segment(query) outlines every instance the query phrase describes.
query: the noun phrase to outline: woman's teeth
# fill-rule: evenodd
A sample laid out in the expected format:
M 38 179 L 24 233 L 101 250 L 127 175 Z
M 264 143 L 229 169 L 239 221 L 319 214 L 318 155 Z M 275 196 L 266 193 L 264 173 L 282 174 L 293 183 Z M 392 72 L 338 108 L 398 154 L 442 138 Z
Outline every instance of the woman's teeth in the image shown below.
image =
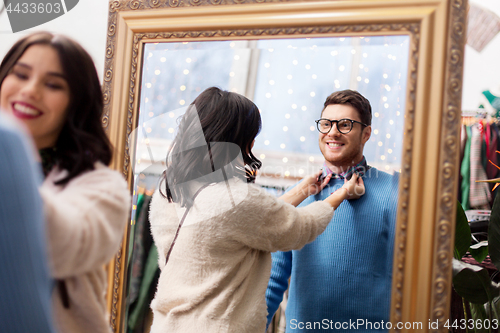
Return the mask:
M 15 103 L 14 105 L 14 109 L 19 112 L 29 115 L 36 116 L 40 114 L 40 111 L 37 110 L 28 106 L 21 104 Z

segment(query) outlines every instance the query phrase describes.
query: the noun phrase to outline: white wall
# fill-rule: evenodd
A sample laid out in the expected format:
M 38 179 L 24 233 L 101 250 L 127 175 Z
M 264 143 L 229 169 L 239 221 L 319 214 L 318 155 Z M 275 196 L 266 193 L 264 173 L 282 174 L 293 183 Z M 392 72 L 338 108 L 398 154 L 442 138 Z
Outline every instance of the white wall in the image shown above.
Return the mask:
M 108 5 L 108 0 L 80 0 L 76 7 L 64 15 L 52 21 L 28 30 L 16 33 L 12 33 L 6 12 L 0 14 L 0 59 L 4 56 L 13 43 L 21 37 L 34 31 L 43 30 L 65 34 L 80 42 L 93 58 L 100 76 L 102 78 L 104 70 L 105 49 L 107 25 Z M 481 92 L 489 88 L 500 86 L 500 33 L 479 53 L 470 47 L 466 45 L 465 58 L 463 95 L 462 104 L 463 109 L 476 109 L 480 103 Z M 470 1 L 493 11 L 500 16 L 500 0 L 471 0 Z
M 65 14 L 49 22 L 27 30 L 16 33 L 12 33 L 9 20 L 5 10 L 0 16 L 0 59 L 2 59 L 6 53 L 15 42 L 22 37 L 33 32 L 44 30 L 50 32 L 64 34 L 79 42 L 89 53 L 95 62 L 98 73 L 101 79 L 104 72 L 105 46 L 106 45 L 108 10 L 108 0 L 79 0 L 78 4 L 71 10 Z
M 462 110 L 473 110 L 477 108 L 481 102 L 481 92 L 485 90 L 500 87 L 500 33 L 494 37 L 494 39 L 479 53 L 472 48 L 466 45 L 465 55 L 464 78 L 462 105 Z M 481 6 L 494 12 L 500 17 L 500 0 L 470 0 L 470 2 Z

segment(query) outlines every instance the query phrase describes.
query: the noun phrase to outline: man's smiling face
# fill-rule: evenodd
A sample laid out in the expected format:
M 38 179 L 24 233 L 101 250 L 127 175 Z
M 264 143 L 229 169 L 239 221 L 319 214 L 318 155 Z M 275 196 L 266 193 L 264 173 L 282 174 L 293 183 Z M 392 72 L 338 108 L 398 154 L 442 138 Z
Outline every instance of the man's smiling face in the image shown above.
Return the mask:
M 361 161 L 363 157 L 363 149 L 371 134 L 371 127 L 362 125 L 358 123 L 354 123 L 351 131 L 347 134 L 343 134 L 339 132 L 335 123 L 327 134 L 319 133 L 319 146 L 328 166 L 333 172 L 338 173 L 345 171 L 351 166 L 355 165 Z M 332 120 L 349 119 L 362 122 L 356 109 L 350 105 L 346 104 L 333 104 L 327 106 L 323 112 L 321 118 Z

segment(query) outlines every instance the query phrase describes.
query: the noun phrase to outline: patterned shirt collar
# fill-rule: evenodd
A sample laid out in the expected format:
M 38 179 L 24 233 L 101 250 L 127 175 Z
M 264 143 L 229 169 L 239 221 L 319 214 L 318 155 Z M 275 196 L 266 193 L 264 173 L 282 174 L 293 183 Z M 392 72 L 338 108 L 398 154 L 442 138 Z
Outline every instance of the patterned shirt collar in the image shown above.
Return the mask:
M 332 174 L 332 179 L 350 179 L 351 177 L 354 173 L 358 173 L 360 176 L 364 176 L 365 172 L 372 167 L 368 166 L 365 157 L 363 156 L 362 160 L 356 165 L 338 174 L 333 173 L 327 165 L 325 160 L 323 169 L 323 173 L 324 173 L 326 177 L 327 175 Z

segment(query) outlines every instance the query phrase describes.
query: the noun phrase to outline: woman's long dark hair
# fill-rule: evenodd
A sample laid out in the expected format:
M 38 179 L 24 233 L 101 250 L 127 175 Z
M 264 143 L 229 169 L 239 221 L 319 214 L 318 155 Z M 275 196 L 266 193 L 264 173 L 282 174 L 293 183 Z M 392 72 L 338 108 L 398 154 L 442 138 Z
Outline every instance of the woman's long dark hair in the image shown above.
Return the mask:
M 178 133 L 167 156 L 167 168 L 161 178 L 160 191 L 170 202 L 178 202 L 183 206 L 188 206 L 192 204 L 190 188 L 185 186 L 189 180 L 202 180 L 202 182 L 219 182 L 231 177 L 240 176 L 246 178 L 248 182 L 254 182 L 257 170 L 261 167 L 262 163 L 253 154 L 251 150 L 253 141 L 261 129 L 261 122 L 260 113 L 256 105 L 245 97 L 236 93 L 228 92 L 215 87 L 211 87 L 202 92 L 189 107 L 179 123 Z M 165 184 L 164 192 L 161 184 Z
M 111 161 L 112 153 L 111 144 L 102 126 L 103 104 L 103 96 L 95 66 L 89 54 L 76 42 L 64 36 L 45 32 L 38 32 L 25 37 L 16 42 L 8 52 L 0 65 L 0 86 L 13 67 L 28 48 L 34 45 L 47 45 L 52 47 L 57 53 L 70 90 L 70 101 L 67 111 L 64 125 L 55 145 L 57 157 L 58 168 L 65 169 L 69 172 L 67 176 L 55 183 L 59 185 L 64 185 L 80 174 L 88 170 L 93 170 L 95 162 L 99 161 L 108 166 Z

